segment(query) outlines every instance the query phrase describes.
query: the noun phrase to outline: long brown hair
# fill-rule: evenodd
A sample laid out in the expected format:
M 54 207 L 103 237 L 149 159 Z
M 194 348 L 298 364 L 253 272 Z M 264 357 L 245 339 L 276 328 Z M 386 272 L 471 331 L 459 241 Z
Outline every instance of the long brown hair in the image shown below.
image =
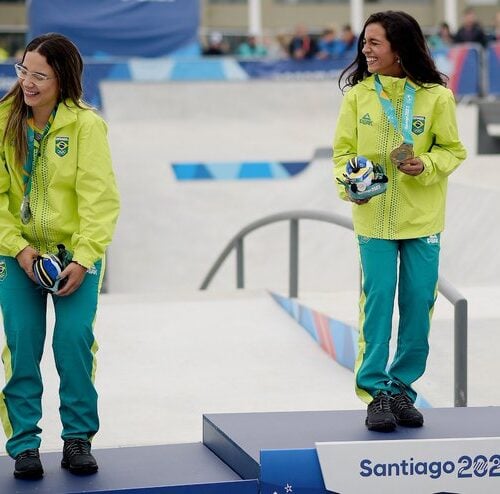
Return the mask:
M 438 71 L 431 55 L 420 26 L 414 18 L 405 12 L 401 11 L 385 11 L 372 14 L 366 21 L 358 39 L 357 54 L 356 58 L 342 73 L 339 79 L 339 87 L 343 90 L 347 87 L 353 86 L 370 75 L 367 65 L 366 58 L 362 51 L 364 45 L 365 31 L 368 24 L 377 23 L 383 27 L 392 49 L 398 53 L 402 70 L 406 77 L 419 85 L 426 83 L 436 84 L 446 86 L 447 76 Z
M 83 61 L 77 47 L 66 37 L 58 33 L 47 33 L 33 39 L 25 48 L 21 63 L 23 62 L 27 52 L 36 52 L 45 57 L 48 64 L 54 71 L 60 87 L 59 102 L 69 100 L 78 107 L 82 107 L 82 83 Z M 3 137 L 3 144 L 8 139 L 14 143 L 15 149 L 15 158 L 18 165 L 23 166 L 27 155 L 27 121 L 29 114 L 29 107 L 24 101 L 24 96 L 19 80 L 12 88 L 0 101 L 11 100 L 11 106 Z

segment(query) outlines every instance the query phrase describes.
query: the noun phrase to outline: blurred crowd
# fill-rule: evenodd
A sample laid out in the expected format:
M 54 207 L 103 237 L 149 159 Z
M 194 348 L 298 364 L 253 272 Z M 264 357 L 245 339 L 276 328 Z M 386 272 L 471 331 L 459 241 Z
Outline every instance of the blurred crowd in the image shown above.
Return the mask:
M 204 42 L 203 55 L 207 56 L 220 55 L 230 55 L 245 58 L 261 58 L 278 59 L 289 58 L 298 60 L 309 59 L 319 59 L 340 58 L 356 53 L 358 39 L 351 26 L 346 24 L 339 29 L 333 25 L 327 26 L 320 34 L 310 33 L 305 25 L 299 24 L 292 34 L 284 33 L 273 36 L 266 36 L 258 37 L 254 35 L 249 35 L 243 39 L 236 37 L 226 37 L 217 31 L 210 33 Z
M 349 57 L 355 55 L 357 49 L 358 37 L 353 31 L 350 25 L 344 25 L 339 29 L 334 25 L 326 26 L 321 33 L 310 32 L 305 25 L 299 24 L 292 33 L 285 33 L 274 36 L 265 36 L 259 37 L 250 35 L 243 39 L 237 36 L 224 36 L 218 31 L 211 32 L 203 42 L 203 55 L 209 56 L 218 55 L 228 55 L 246 58 L 293 59 L 297 60 L 310 59 L 332 59 Z M 434 50 L 447 48 L 457 43 L 477 43 L 484 47 L 490 42 L 500 41 L 500 11 L 496 14 L 493 27 L 487 30 L 478 21 L 475 12 L 471 7 L 464 11 L 460 27 L 455 33 L 451 32 L 449 25 L 445 22 L 440 23 L 427 37 L 429 47 Z
M 273 35 L 255 36 L 225 35 L 218 31 L 213 31 L 201 38 L 202 52 L 203 56 L 236 56 L 242 58 L 292 59 L 299 60 L 347 58 L 355 55 L 357 50 L 358 36 L 348 24 L 339 27 L 333 24 L 326 26 L 321 32 L 309 30 L 304 24 L 298 24 L 293 31 Z M 440 23 L 427 37 L 429 47 L 433 50 L 445 49 L 457 43 L 471 42 L 480 44 L 484 47 L 491 42 L 500 41 L 500 11 L 497 12 L 492 24 L 486 30 L 478 20 L 474 8 L 467 8 L 463 13 L 460 26 L 455 33 L 451 31 L 449 25 L 445 22 Z M 14 48 L 15 43 L 0 39 L 0 62 L 22 57 L 22 51 Z
M 475 13 L 473 9 L 469 8 L 464 11 L 462 23 L 456 33 L 452 33 L 449 26 L 446 22 L 442 22 L 438 27 L 437 32 L 428 38 L 428 42 L 431 49 L 440 49 L 449 47 L 457 43 L 478 43 L 484 47 L 491 42 L 500 41 L 500 10 L 496 13 L 494 25 L 492 31 L 486 31 L 478 21 Z

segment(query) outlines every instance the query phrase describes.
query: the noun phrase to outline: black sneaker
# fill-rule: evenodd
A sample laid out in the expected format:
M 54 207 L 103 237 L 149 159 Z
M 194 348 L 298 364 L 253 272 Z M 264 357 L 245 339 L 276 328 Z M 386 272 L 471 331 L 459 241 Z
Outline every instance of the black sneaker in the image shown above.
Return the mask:
M 91 452 L 91 446 L 90 441 L 82 439 L 69 439 L 64 442 L 63 455 L 61 463 L 62 468 L 69 469 L 70 472 L 77 475 L 86 475 L 96 473 L 98 469 L 97 463 Z
M 365 423 L 369 430 L 383 432 L 392 432 L 396 427 L 396 418 L 391 410 L 390 403 L 391 398 L 387 395 L 379 392 L 368 406 L 367 411 L 367 415 Z
M 15 465 L 14 476 L 19 479 L 38 479 L 42 478 L 44 471 L 41 463 L 38 449 L 27 449 L 15 457 Z
M 424 422 L 423 416 L 414 406 L 412 401 L 406 393 L 401 393 L 392 396 L 390 400 L 390 407 L 395 417 L 398 424 L 407 427 L 422 427 Z

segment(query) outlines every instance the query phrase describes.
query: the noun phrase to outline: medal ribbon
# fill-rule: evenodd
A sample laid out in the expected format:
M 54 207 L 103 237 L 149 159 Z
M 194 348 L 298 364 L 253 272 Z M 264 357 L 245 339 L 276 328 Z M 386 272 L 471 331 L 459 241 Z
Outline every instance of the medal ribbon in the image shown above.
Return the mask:
M 395 109 L 390 99 L 384 90 L 379 78 L 378 74 L 375 74 L 375 86 L 379 100 L 386 115 L 389 121 L 396 131 L 402 135 L 404 144 L 413 145 L 413 139 L 411 130 L 416 89 L 407 81 L 405 82 L 404 91 L 401 127 L 399 124 Z
M 32 174 L 38 158 L 41 144 L 41 142 L 48 132 L 54 119 L 56 113 L 56 109 L 54 109 L 50 116 L 48 121 L 41 134 L 35 130 L 33 120 L 32 118 L 28 119 L 28 127 L 27 131 L 28 145 L 28 152 L 26 161 L 23 167 L 23 175 L 24 193 L 23 202 L 28 202 L 29 195 L 31 190 Z

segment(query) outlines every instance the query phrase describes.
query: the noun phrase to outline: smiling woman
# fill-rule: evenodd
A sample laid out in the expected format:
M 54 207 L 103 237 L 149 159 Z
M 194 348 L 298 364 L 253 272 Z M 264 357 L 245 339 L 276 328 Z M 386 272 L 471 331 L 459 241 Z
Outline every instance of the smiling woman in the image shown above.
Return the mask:
M 431 316 L 437 292 L 440 235 L 444 227 L 447 178 L 467 156 L 458 136 L 453 93 L 445 87 L 446 79 L 435 67 L 420 27 L 414 18 L 404 12 L 387 11 L 373 14 L 367 19 L 359 39 L 356 59 L 342 74 L 338 85 L 349 89 L 343 100 L 335 132 L 333 157 L 335 165 L 334 174 L 341 183 L 347 167 L 357 157 L 362 156 L 384 169 L 388 180 L 385 193 L 364 199 L 354 198 L 342 184 L 338 189 L 341 199 L 353 201 L 353 222 L 358 244 L 362 275 L 362 291 L 359 305 L 360 328 L 359 351 L 355 369 L 357 395 L 368 404 L 366 422 L 367 429 L 386 432 L 394 430 L 396 426 L 421 427 L 424 421 L 422 414 L 413 406 L 417 395 L 412 385 L 425 372 Z M 396 288 L 398 287 L 399 322 L 396 355 L 388 366 L 393 310 Z
M 53 297 L 56 318 L 53 340 L 53 351 L 60 378 L 60 412 L 64 445 L 61 465 L 72 473 L 87 474 L 97 472 L 97 462 L 90 452 L 90 440 L 98 430 L 97 395 L 94 384 L 96 342 L 93 333 L 97 302 L 105 266 L 105 251 L 112 238 L 119 210 L 119 198 L 111 163 L 106 124 L 81 98 L 83 62 L 77 47 L 65 36 L 54 33 L 37 37 L 28 44 L 19 63 L 15 65 L 18 81 L 0 102 L 0 262 L 3 274 L 0 280 L 0 300 L 6 344 L 3 361 L 7 378 L 0 403 L 0 412 L 7 439 L 6 449 L 15 462 L 14 475 L 19 478 L 41 478 L 44 472 L 39 455 L 42 384 L 40 364 L 45 339 L 47 297 Z
M 58 80 L 53 69 L 47 62 L 46 57 L 34 51 L 26 53 L 22 64 L 16 64 L 16 73 L 19 79 L 21 87 L 23 91 L 25 104 L 31 109 L 35 126 L 40 129 L 44 128 L 58 100 L 60 90 Z

